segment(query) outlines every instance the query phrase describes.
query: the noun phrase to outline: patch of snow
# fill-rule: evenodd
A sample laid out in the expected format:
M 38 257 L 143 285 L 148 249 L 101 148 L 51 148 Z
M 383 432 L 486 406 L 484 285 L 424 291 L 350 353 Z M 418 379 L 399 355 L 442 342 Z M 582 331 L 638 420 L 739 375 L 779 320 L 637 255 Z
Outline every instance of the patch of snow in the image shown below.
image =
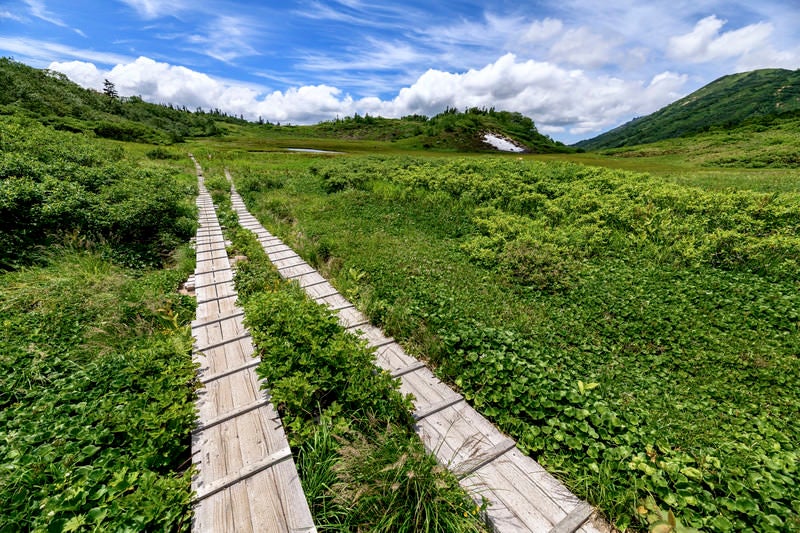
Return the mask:
M 324 150 L 304 148 L 286 148 L 285 151 L 296 152 L 314 153 L 329 154 L 341 154 L 342 152 Z
M 509 139 L 505 137 L 500 136 L 490 133 L 485 133 L 483 136 L 483 141 L 501 151 L 521 153 L 525 151 L 525 149 L 519 146 Z

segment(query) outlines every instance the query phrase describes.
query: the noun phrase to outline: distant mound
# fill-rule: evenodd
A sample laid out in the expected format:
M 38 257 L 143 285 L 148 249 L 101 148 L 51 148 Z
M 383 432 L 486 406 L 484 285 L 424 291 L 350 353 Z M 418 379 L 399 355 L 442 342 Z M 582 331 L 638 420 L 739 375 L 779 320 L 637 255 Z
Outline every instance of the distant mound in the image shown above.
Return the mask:
M 689 95 L 647 116 L 638 118 L 591 139 L 578 142 L 574 146 L 589 150 L 593 150 L 651 143 L 667 139 L 689 136 L 714 129 L 732 128 L 754 118 L 789 113 L 800 109 L 800 70 L 763 69 L 749 72 L 724 76 Z
M 449 108 L 443 112 L 430 118 L 422 115 L 413 115 L 395 119 L 357 115 L 320 123 L 311 127 L 321 136 L 366 140 L 391 141 L 410 149 L 427 149 L 447 151 L 478 152 L 491 152 L 504 151 L 485 140 L 487 134 L 503 139 L 527 153 L 549 153 L 573 151 L 568 147 L 538 132 L 533 120 L 520 113 L 481 108 L 470 108 L 461 113 L 454 108 Z
M 93 133 L 97 136 L 119 140 L 163 144 L 178 142 L 188 137 L 207 136 L 220 133 L 216 121 L 244 122 L 217 112 L 191 112 L 184 108 L 148 103 L 137 97 L 117 97 L 113 84 L 109 84 L 105 93 L 83 88 L 69 80 L 63 74 L 46 70 L 36 69 L 7 58 L 0 58 L 0 115 L 20 114 L 36 120 L 55 129 L 76 132 Z

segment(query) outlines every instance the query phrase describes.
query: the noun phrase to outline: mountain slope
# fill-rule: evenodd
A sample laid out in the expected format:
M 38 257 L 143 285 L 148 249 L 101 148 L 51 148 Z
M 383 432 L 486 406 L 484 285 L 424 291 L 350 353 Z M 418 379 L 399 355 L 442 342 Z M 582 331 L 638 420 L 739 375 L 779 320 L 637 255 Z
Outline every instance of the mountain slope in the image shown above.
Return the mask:
M 92 132 L 100 137 L 122 140 L 166 144 L 180 141 L 187 137 L 214 135 L 220 132 L 215 123 L 220 120 L 226 121 L 245 122 L 219 113 L 191 112 L 185 109 L 177 109 L 171 106 L 148 103 L 138 97 L 122 98 L 83 88 L 69 80 L 63 74 L 34 68 L 7 58 L 0 58 L 0 115 L 18 114 L 27 116 L 56 129 L 77 132 Z
M 650 115 L 638 118 L 598 136 L 575 144 L 576 147 L 592 150 L 650 143 L 672 138 L 688 136 L 715 128 L 727 128 L 756 117 L 779 114 L 800 109 L 800 70 L 763 69 L 744 73 L 725 76 Z

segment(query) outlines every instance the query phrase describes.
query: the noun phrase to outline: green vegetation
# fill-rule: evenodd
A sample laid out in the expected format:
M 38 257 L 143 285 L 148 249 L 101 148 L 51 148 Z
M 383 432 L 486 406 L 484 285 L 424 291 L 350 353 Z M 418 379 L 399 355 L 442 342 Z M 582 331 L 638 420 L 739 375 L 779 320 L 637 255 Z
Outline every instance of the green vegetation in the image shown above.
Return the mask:
M 311 127 L 318 137 L 332 136 L 356 139 L 390 141 L 405 149 L 430 149 L 446 151 L 475 152 L 492 152 L 497 151 L 482 140 L 483 134 L 488 132 L 502 134 L 514 140 L 534 153 L 570 152 L 569 148 L 539 133 L 531 119 L 521 114 L 491 109 L 471 108 L 459 113 L 455 108 L 450 108 L 432 118 L 416 115 L 395 119 L 357 115 L 318 124 Z
M 776 115 L 751 118 L 734 127 L 716 129 L 691 136 L 666 140 L 648 144 L 605 150 L 601 154 L 619 158 L 664 158 L 709 168 L 800 168 L 800 110 Z
M 71 234 L 77 239 L 89 240 L 109 254 L 131 266 L 159 265 L 179 243 L 187 241 L 194 233 L 196 215 L 193 206 L 185 198 L 197 190 L 190 181 L 178 186 L 171 178 L 172 171 L 153 165 L 142 166 L 136 158 L 128 158 L 121 146 L 98 142 L 84 136 L 54 131 L 29 120 L 0 116 L 0 248 L 0 267 L 6 268 L 30 262 L 42 248 Z
M 258 373 L 269 385 L 271 399 L 278 409 L 292 446 L 296 450 L 298 470 L 319 531 L 426 531 L 475 532 L 485 530 L 480 511 L 461 490 L 456 479 L 431 456 L 427 454 L 412 428 L 409 399 L 398 392 L 397 381 L 386 373 L 375 371 L 372 352 L 364 342 L 343 329 L 331 311 L 307 298 L 296 283 L 283 282 L 252 233 L 239 227 L 230 208 L 225 179 L 211 178 L 205 181 L 220 208 L 220 218 L 232 243 L 231 254 L 247 256 L 248 260 L 237 264 L 235 280 L 239 301 L 245 309 L 246 323 L 262 358 Z
M 637 118 L 619 127 L 593 138 L 579 142 L 575 146 L 589 150 L 645 144 L 677 137 L 687 137 L 713 129 L 725 130 L 736 126 L 748 120 L 794 112 L 800 109 L 800 70 L 791 71 L 782 69 L 765 69 L 725 76 L 648 116 Z
M 177 294 L 177 287 L 194 269 L 194 253 L 184 244 L 195 228 L 192 177 L 168 170 L 138 154 L 136 149 L 46 128 L 27 119 L 3 116 L 0 120 L 0 233 L 2 272 L 0 299 L 0 499 L 3 503 L 0 531 L 99 531 L 188 530 L 190 522 L 190 434 L 194 419 L 194 369 L 190 355 L 192 341 L 188 325 L 194 314 L 193 300 Z
M 68 80 L 63 74 L 45 70 L 35 69 L 7 58 L 0 58 L 0 115 L 18 114 L 34 119 L 59 130 L 82 133 L 91 133 L 101 137 L 125 141 L 167 144 L 178 142 L 190 137 L 217 135 L 224 131 L 216 122 L 242 124 L 246 121 L 225 115 L 218 111 L 206 112 L 199 110 L 190 113 L 186 108 L 177 109 L 170 105 L 159 105 L 145 102 L 139 97 L 121 98 L 108 89 L 103 93 L 82 88 Z
M 118 97 L 112 85 L 102 93 L 81 89 L 61 76 L 4 59 L 0 61 L 0 309 L 0 469 L 1 531 L 186 530 L 190 521 L 189 446 L 194 388 L 188 325 L 194 307 L 174 290 L 192 269 L 192 252 L 183 245 L 195 229 L 194 182 L 183 148 L 162 145 L 207 134 L 191 146 L 212 175 L 228 164 L 251 210 L 336 284 L 340 291 L 439 373 L 575 492 L 598 506 L 618 527 L 724 531 L 791 531 L 800 529 L 798 382 L 800 378 L 800 201 L 797 72 L 771 70 L 728 76 L 664 110 L 599 138 L 596 145 L 625 147 L 578 155 L 538 134 L 532 121 L 519 114 L 477 109 L 395 120 L 356 116 L 312 126 L 252 124 L 214 112 L 190 112 Z M 276 276 L 256 241 L 223 211 L 236 251 L 250 258 L 238 268 L 236 280 L 270 385 L 293 444 L 302 480 L 321 530 L 482 530 L 481 514 L 445 470 L 426 454 L 409 427 L 408 404 L 385 374 L 373 372 L 369 350 L 342 332 L 328 313 Z M 444 157 L 448 152 L 488 150 L 479 140 L 484 131 L 505 135 L 543 155 Z M 277 153 L 283 148 L 300 146 L 386 156 L 338 156 Z M 225 180 L 208 179 L 215 201 L 226 203 Z
M 797 420 L 800 398 L 794 385 L 800 378 L 799 325 L 800 195 L 790 193 L 708 192 L 645 175 L 560 163 L 538 163 L 507 158 L 437 159 L 237 155 L 226 161 L 238 173 L 263 176 L 270 186 L 261 191 L 249 181 L 238 187 L 257 216 L 327 274 L 379 324 L 437 367 L 439 374 L 460 388 L 467 398 L 580 495 L 599 506 L 620 527 L 642 527 L 672 512 L 683 526 L 718 531 L 744 530 L 783 531 L 800 527 Z

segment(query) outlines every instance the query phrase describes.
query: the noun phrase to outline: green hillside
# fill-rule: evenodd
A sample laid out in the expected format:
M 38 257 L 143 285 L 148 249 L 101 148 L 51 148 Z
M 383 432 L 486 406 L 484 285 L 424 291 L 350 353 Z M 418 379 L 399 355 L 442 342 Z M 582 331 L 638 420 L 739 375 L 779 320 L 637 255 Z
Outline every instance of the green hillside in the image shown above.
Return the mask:
M 406 148 L 472 152 L 492 152 L 497 151 L 481 139 L 486 132 L 502 135 L 533 153 L 550 153 L 571 151 L 568 147 L 541 134 L 537 130 L 533 120 L 519 113 L 474 107 L 461 112 L 452 107 L 430 118 L 422 115 L 415 115 L 394 119 L 358 115 L 321 123 L 310 127 L 319 137 L 332 137 L 367 140 L 389 141 Z
M 782 69 L 765 69 L 724 76 L 687 96 L 646 117 L 640 117 L 596 137 L 576 143 L 576 147 L 593 150 L 651 143 L 667 139 L 689 136 L 714 129 L 724 129 L 734 127 L 748 120 L 800 110 L 800 70 L 793 71 Z
M 0 58 L 0 115 L 20 114 L 61 130 L 79 133 L 93 133 L 99 137 L 121 140 L 163 144 L 171 144 L 191 137 L 215 135 L 221 133 L 216 121 L 245 122 L 216 112 L 192 112 L 171 106 L 148 103 L 137 97 L 123 98 L 83 88 L 70 81 L 62 74 L 52 71 L 36 69 L 7 58 Z
M 123 98 L 80 87 L 59 73 L 30 67 L 7 58 L 0 58 L 0 115 L 22 114 L 60 130 L 89 133 L 111 139 L 161 144 L 169 144 L 189 138 L 213 136 L 235 131 L 249 137 L 289 140 L 298 139 L 334 139 L 390 142 L 402 149 L 452 151 L 493 152 L 493 148 L 482 141 L 483 135 L 488 132 L 506 137 L 533 153 L 571 152 L 568 147 L 539 133 L 532 119 L 519 113 L 472 107 L 461 113 L 452 107 L 431 118 L 421 115 L 414 115 L 396 119 L 357 115 L 306 126 L 297 126 L 266 123 L 251 123 L 215 110 L 208 112 L 144 102 L 140 97 Z M 218 122 L 228 123 L 223 128 Z

